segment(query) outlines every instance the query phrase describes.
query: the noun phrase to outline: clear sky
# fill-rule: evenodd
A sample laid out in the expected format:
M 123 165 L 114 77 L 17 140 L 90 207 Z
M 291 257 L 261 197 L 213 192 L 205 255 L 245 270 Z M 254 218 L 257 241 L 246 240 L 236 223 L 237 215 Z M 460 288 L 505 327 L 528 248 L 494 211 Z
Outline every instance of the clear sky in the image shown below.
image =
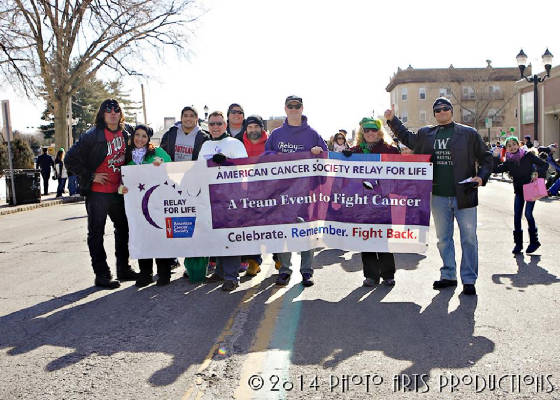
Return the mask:
M 209 11 L 201 18 L 191 39 L 189 60 L 179 59 L 170 50 L 163 61 L 148 62 L 143 70 L 151 75 L 145 79 L 127 78 L 125 82 L 134 100 L 141 100 L 140 83 L 145 85 L 148 122 L 156 129 L 162 126 L 164 116 L 178 117 L 182 106 L 194 104 L 202 115 L 205 103 L 212 110 L 225 110 L 230 103 L 239 102 L 248 114 L 257 113 L 265 118 L 284 115 L 283 102 L 287 95 L 296 94 L 302 97 L 310 125 L 327 139 L 340 128 L 353 129 L 362 117 L 372 112 L 381 113 L 389 106 L 389 96 L 385 88 L 398 67 L 405 68 L 410 64 L 416 68 L 449 67 L 484 67 L 488 58 L 495 67 L 516 66 L 515 57 L 522 47 L 537 71 L 542 70 L 541 56 L 547 46 L 555 57 L 554 65 L 560 64 L 560 44 L 558 26 L 558 6 L 555 1 L 419 1 L 397 0 L 382 2 L 370 0 L 206 0 L 203 4 Z M 28 132 L 41 123 L 39 117 L 44 103 L 19 97 L 3 87 L 0 91 L 0 99 L 10 98 L 13 128 Z

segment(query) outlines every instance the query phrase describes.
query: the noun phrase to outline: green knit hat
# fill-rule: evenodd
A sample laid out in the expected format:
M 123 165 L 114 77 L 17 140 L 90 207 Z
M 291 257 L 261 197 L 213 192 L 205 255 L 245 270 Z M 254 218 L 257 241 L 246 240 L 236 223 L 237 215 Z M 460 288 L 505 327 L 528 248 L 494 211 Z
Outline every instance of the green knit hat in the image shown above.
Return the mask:
M 382 124 L 381 120 L 377 119 L 369 118 L 365 117 L 360 121 L 360 126 L 361 124 L 362 128 L 366 128 L 380 130 L 382 125 Z

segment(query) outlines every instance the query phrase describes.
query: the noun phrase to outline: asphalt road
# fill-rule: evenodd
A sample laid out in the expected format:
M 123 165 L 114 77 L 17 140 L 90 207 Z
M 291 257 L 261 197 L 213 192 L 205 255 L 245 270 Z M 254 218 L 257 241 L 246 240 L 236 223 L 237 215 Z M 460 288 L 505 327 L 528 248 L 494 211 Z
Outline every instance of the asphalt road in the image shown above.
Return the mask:
M 511 185 L 494 181 L 481 190 L 478 227 L 480 264 L 476 298 L 460 295 L 460 288 L 438 292 L 431 289 L 433 280 L 438 279 L 440 263 L 433 228 L 430 232 L 430 245 L 425 255 L 398 254 L 396 287 L 363 288 L 359 254 L 330 249 L 318 250 L 315 262 L 315 286 L 303 290 L 297 272 L 288 288 L 275 288 L 271 256 L 266 256 L 262 272 L 251 280 L 243 278 L 239 289 L 230 294 L 222 292 L 217 284 L 194 285 L 181 278 L 182 271 L 175 271 L 171 286 L 136 289 L 131 281 L 114 292 L 94 288 L 86 242 L 86 215 L 83 203 L 59 205 L 0 217 L 0 399 L 227 399 L 231 398 L 348 399 L 382 398 L 503 399 L 560 399 L 560 309 L 559 305 L 560 261 L 560 199 L 539 201 L 534 210 L 543 246 L 532 256 L 512 257 L 513 193 Z M 106 242 L 110 262 L 114 264 L 112 231 L 107 227 Z

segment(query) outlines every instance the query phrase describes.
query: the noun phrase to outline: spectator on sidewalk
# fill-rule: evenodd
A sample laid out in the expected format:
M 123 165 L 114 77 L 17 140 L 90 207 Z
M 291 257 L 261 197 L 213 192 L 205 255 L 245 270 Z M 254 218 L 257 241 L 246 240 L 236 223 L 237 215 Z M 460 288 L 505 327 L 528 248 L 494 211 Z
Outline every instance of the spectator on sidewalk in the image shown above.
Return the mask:
M 438 125 L 421 127 L 416 134 L 407 129 L 395 114 L 394 107 L 385 111 L 384 115 L 390 128 L 404 144 L 418 154 L 431 154 L 433 165 L 433 182 L 431 208 L 438 240 L 437 246 L 443 262 L 440 272 L 440 279 L 434 282 L 433 288 L 437 290 L 457 286 L 455 251 L 453 236 L 455 218 L 460 229 L 462 255 L 460 271 L 464 294 L 476 295 L 475 283 L 478 276 L 478 243 L 476 230 L 477 224 L 478 188 L 486 183 L 493 168 L 492 154 L 488 150 L 478 132 L 472 128 L 453 121 L 453 105 L 446 97 L 438 97 L 433 104 L 433 113 Z
M 64 192 L 67 178 L 68 178 L 67 171 L 65 167 L 63 159 L 64 159 L 64 150 L 62 147 L 57 153 L 54 163 L 54 167 L 56 179 L 58 180 L 58 184 L 56 197 L 61 197 Z
M 125 212 L 123 195 L 118 193 L 118 188 L 121 182 L 120 170 L 125 160 L 125 152 L 128 133 L 124 128 L 124 115 L 118 102 L 113 99 L 107 99 L 101 103 L 95 121 L 95 125 L 81 136 L 79 140 L 69 150 L 64 160 L 68 168 L 80 176 L 80 193 L 86 197 L 86 209 L 88 217 L 88 236 L 87 240 L 93 269 L 95 274 L 95 285 L 112 289 L 119 287 L 120 283 L 112 278 L 111 272 L 107 262 L 107 257 L 104 247 L 104 235 L 107 216 L 112 220 L 115 230 L 115 248 L 117 277 L 119 281 L 137 280 L 138 276 L 129 265 L 128 236 L 129 238 L 128 224 Z
M 44 195 L 48 195 L 48 189 L 51 170 L 54 166 L 53 158 L 47 153 L 47 149 L 45 146 L 42 150 L 42 154 L 37 158 L 36 165 L 36 169 L 40 169 L 43 182 Z

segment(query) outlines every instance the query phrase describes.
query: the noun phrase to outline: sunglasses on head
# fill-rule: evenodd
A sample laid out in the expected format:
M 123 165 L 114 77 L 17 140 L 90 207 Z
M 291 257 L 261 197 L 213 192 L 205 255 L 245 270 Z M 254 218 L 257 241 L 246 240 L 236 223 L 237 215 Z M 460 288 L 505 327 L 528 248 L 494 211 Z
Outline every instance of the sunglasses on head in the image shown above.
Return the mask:
M 287 107 L 289 109 L 300 109 L 302 105 L 303 104 L 288 104 Z
M 451 110 L 451 107 L 447 106 L 443 106 L 445 107 L 442 107 L 434 109 L 434 113 L 438 113 L 442 111 L 446 111 L 446 112 Z
M 378 132 L 378 129 L 374 128 L 365 128 L 363 129 L 364 133 L 367 133 Z
M 117 103 L 113 102 L 110 102 L 105 105 L 105 112 L 109 113 L 112 111 L 116 112 L 114 113 L 118 113 L 122 110 L 121 109 Z
M 244 114 L 244 112 L 240 110 L 232 110 L 231 109 L 230 114 Z
M 223 122 L 209 122 L 208 125 L 211 126 L 219 126 L 223 125 Z

